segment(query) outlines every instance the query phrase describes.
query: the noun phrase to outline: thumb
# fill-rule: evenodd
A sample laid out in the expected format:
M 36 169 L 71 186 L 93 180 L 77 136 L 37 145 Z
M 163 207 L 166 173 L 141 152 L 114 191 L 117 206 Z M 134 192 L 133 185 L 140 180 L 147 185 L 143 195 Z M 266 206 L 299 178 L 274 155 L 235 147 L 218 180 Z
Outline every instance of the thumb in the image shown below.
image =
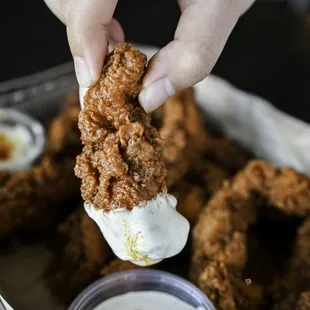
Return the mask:
M 175 35 L 174 41 L 171 42 L 157 53 L 150 61 L 146 75 L 143 82 L 143 88 L 139 96 L 140 103 L 147 112 L 151 112 L 163 103 L 177 91 L 193 85 L 205 78 L 211 71 L 219 56 L 222 51 L 227 40 L 239 17 L 255 0 L 242 0 L 234 1 L 212 0 L 207 1 L 193 0 L 179 0 L 182 12 L 182 14 Z

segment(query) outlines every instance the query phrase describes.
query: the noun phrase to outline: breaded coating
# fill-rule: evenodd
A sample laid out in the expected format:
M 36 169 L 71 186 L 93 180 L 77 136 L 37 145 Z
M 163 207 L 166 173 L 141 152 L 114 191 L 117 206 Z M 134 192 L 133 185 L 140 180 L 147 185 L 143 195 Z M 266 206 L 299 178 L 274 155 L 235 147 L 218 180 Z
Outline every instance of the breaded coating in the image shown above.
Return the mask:
M 194 92 L 193 88 L 187 88 L 187 89 L 180 91 L 174 96 L 167 100 L 154 114 L 154 123 L 159 122 L 159 132 L 161 137 L 164 141 L 164 152 L 165 164 L 168 171 L 167 184 L 170 188 L 172 186 L 182 179 L 182 178 L 193 164 L 201 155 L 206 145 L 206 134 L 203 121 L 194 97 Z
M 77 105 L 70 94 L 65 103 L 66 108 L 52 121 L 48 129 L 47 135 L 48 139 L 47 147 L 38 164 L 26 171 L 14 172 L 0 171 L 0 238 L 5 237 L 17 229 L 23 226 L 29 221 L 43 216 L 47 218 L 46 212 L 57 207 L 62 207 L 62 203 L 66 204 L 66 201 L 79 195 L 79 181 L 74 174 L 75 157 L 81 149 L 77 124 L 79 109 Z M 71 102 L 69 106 L 67 102 Z
M 184 181 L 185 182 L 180 182 L 173 188 L 172 194 L 177 198 L 178 202 L 177 209 L 189 222 L 191 224 L 195 223 L 196 219 L 197 219 L 200 212 L 204 206 L 207 198 L 204 188 L 200 186 Z
M 234 173 L 239 170 L 244 168 L 247 163 L 250 157 L 242 151 L 237 145 L 225 137 L 213 137 L 208 134 L 206 141 L 205 151 L 206 155 L 212 162 L 216 162 L 222 169 L 229 170 Z
M 117 258 L 116 258 L 106 265 L 104 267 L 100 272 L 101 276 L 106 276 L 112 273 L 118 272 L 131 270 L 136 269 L 141 269 L 142 267 L 135 265 L 128 261 L 122 261 L 121 259 Z
M 117 47 L 106 57 L 101 77 L 96 85 L 90 87 L 84 98 L 84 108 L 79 115 L 79 126 L 82 142 L 84 146 L 82 154 L 78 156 L 75 171 L 76 175 L 82 180 L 81 191 L 84 201 L 93 203 L 94 205 L 107 211 L 113 209 L 123 207 L 130 209 L 142 202 L 155 198 L 157 194 L 166 192 L 166 170 L 164 166 L 163 147 L 162 141 L 157 130 L 151 126 L 151 119 L 138 103 L 137 98 L 142 86 L 142 78 L 144 74 L 147 60 L 145 55 L 139 51 L 133 50 L 129 44 L 122 44 Z
M 289 265 L 285 272 L 284 277 L 276 279 L 271 288 L 272 297 L 276 303 L 273 310 L 288 309 L 301 310 L 310 309 L 310 218 L 307 218 L 303 224 L 299 228 L 297 232 L 294 252 Z
M 50 267 L 49 273 L 48 282 L 54 294 L 58 296 L 63 302 L 69 302 L 88 285 L 97 278 L 101 267 L 109 260 L 112 255 L 111 251 L 104 239 L 99 229 L 93 220 L 89 218 L 87 214 L 83 208 L 80 208 L 73 213 L 59 226 L 58 230 L 60 234 L 66 241 L 65 245 L 60 255 L 60 263 L 57 256 Z M 57 271 L 53 265 L 56 265 Z
M 73 160 L 61 163 L 56 163 L 49 156 L 43 158 L 39 165 L 27 171 L 14 173 L 0 172 L 1 177 L 0 188 L 0 238 L 8 235 L 21 226 L 30 218 L 38 214 L 43 214 L 48 208 L 66 200 L 74 196 L 78 195 L 79 185 L 78 179 L 73 175 L 74 162 Z
M 198 222 L 193 231 L 193 252 L 191 272 L 191 279 L 207 292 L 214 291 L 213 297 L 221 294 L 218 287 L 203 274 L 210 264 L 222 264 L 230 274 L 241 276 L 247 260 L 247 231 L 250 225 L 255 223 L 257 219 L 258 206 L 263 205 L 273 206 L 288 215 L 306 216 L 310 215 L 310 180 L 292 169 L 285 168 L 278 169 L 263 161 L 255 160 L 248 164 L 244 170 L 236 175 L 231 181 L 225 181 L 223 186 L 209 201 L 199 217 Z M 227 308 L 222 308 L 220 299 L 212 299 L 218 309 L 241 309 L 236 300 L 237 297 L 228 291 L 225 295 L 226 299 L 234 300 L 236 306 L 231 306 Z M 258 300 L 251 300 L 249 295 L 250 308 L 256 309 Z M 207 279 L 204 284 L 201 278 Z M 233 285 L 225 283 L 229 286 Z
M 252 288 L 247 286 L 243 280 L 240 274 L 234 274 L 234 272 L 229 270 L 224 264 L 217 261 L 211 261 L 206 264 L 206 266 L 199 276 L 197 284 L 213 302 L 216 305 L 217 309 L 223 309 L 227 310 L 236 309 L 240 310 L 253 309 L 259 309 L 252 302 L 249 296 L 255 296 L 251 293 Z M 255 299 L 259 302 L 262 297 L 263 290 L 259 287 L 255 288 L 256 292 Z
M 64 106 L 61 112 L 58 117 L 54 118 L 49 126 L 47 137 L 47 148 L 46 152 L 51 155 L 59 155 L 76 156 L 80 151 L 82 147 L 80 140 L 80 135 L 77 124 L 78 120 L 78 116 L 80 112 L 79 101 L 78 102 L 77 92 L 72 92 L 67 95 Z

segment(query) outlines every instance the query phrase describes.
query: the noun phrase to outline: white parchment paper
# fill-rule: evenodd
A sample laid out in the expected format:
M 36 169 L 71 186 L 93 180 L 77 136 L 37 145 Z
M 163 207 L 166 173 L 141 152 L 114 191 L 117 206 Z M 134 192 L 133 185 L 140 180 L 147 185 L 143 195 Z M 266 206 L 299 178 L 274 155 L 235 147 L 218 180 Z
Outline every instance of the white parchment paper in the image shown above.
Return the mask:
M 274 108 L 271 104 L 259 97 L 241 91 L 219 78 L 211 75 L 195 86 L 197 101 L 209 120 L 217 124 L 224 134 L 239 143 L 258 157 L 269 161 L 276 165 L 292 167 L 310 176 L 310 126 Z M 19 248 L 10 255 L 6 256 L 0 256 L 0 286 L 3 291 L 8 302 L 17 310 L 31 310 L 35 309 L 54 310 L 64 310 L 59 305 L 55 304 L 42 280 L 43 271 L 52 254 L 42 245 L 33 247 L 27 248 Z M 134 46 L 140 49 L 150 58 L 157 50 L 156 48 L 137 45 Z

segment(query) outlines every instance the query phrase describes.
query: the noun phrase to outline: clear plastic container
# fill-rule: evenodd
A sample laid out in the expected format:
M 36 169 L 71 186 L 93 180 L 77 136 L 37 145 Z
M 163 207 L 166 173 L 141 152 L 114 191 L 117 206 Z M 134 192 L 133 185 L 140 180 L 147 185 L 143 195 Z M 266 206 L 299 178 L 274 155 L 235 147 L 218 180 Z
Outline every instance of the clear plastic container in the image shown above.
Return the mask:
M 70 306 L 68 310 L 92 310 L 104 301 L 110 298 L 130 292 L 143 291 L 155 291 L 164 292 L 173 296 L 195 307 L 200 310 L 215 310 L 215 308 L 211 302 L 196 286 L 180 277 L 161 271 L 146 269 L 134 270 L 116 273 L 101 279 L 95 282 L 79 294 Z
M 23 170 L 29 168 L 42 152 L 44 148 L 46 139 L 45 138 L 45 132 L 41 123 L 25 113 L 14 109 L 4 108 L 0 108 L 0 134 L 3 134 L 12 144 L 13 154 L 12 158 L 0 160 L 0 170 L 14 170 L 12 171 Z M 14 138 L 11 142 L 10 138 Z

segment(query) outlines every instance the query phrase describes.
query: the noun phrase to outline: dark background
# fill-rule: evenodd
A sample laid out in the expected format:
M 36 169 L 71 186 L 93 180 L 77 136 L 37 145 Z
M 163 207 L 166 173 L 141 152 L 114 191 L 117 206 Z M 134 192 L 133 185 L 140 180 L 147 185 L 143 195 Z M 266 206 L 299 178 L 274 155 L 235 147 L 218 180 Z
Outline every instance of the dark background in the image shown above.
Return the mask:
M 285 4 L 275 3 L 264 3 L 258 2 L 239 22 L 229 40 L 226 47 L 213 72 L 243 89 L 260 95 L 266 98 L 279 108 L 310 123 L 310 15 L 297 15 L 290 11 Z M 0 81 L 2 81 L 36 72 L 72 60 L 66 38 L 65 28 L 47 8 L 42 0 L 20 1 L 7 1 L 5 8 L 1 9 L 0 18 L 2 32 Z M 124 28 L 127 40 L 147 44 L 162 46 L 168 43 L 173 37 L 179 16 L 179 10 L 176 0 L 120 0 L 115 15 Z

